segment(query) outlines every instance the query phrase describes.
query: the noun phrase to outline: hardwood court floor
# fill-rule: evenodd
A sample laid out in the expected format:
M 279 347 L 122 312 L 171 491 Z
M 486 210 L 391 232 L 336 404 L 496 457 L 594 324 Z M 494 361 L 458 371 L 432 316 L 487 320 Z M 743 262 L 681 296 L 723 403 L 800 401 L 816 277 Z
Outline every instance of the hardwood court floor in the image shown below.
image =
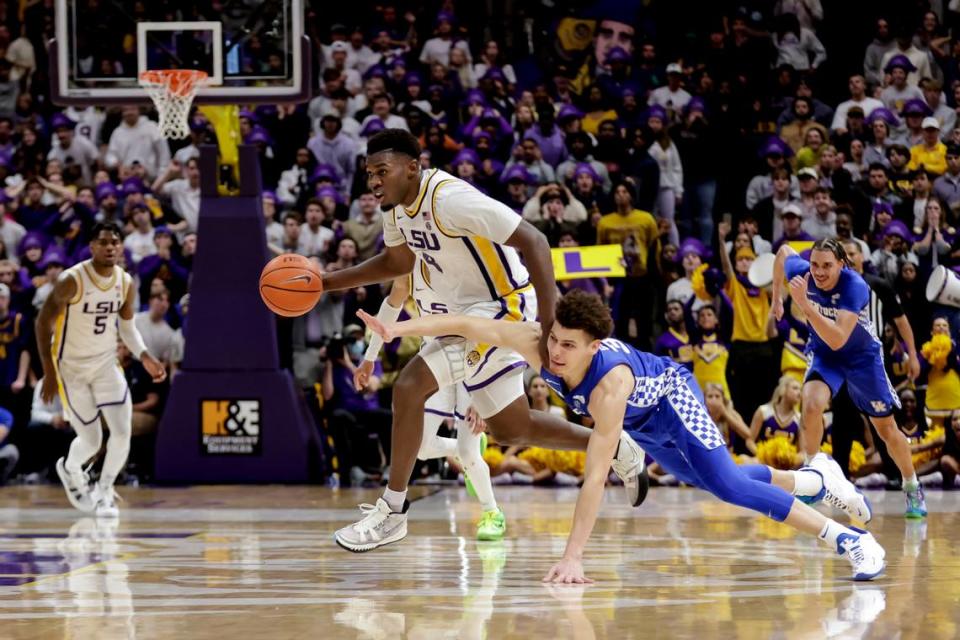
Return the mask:
M 960 633 L 960 493 L 928 492 L 929 521 L 905 522 L 900 493 L 870 493 L 877 515 L 870 527 L 887 550 L 888 575 L 876 583 L 852 584 L 848 565 L 810 538 L 795 536 L 792 530 L 689 489 L 654 489 L 640 510 L 628 509 L 618 488 L 608 490 L 586 567 L 598 584 L 587 588 L 542 586 L 538 580 L 562 552 L 577 490 L 496 487 L 508 519 L 508 538 L 502 543 L 477 543 L 473 536 L 478 507 L 460 488 L 414 488 L 408 539 L 366 554 L 350 554 L 333 543 L 332 530 L 357 518 L 356 502 L 373 502 L 379 492 L 318 487 L 219 487 L 124 489 L 118 527 L 80 517 L 68 507 L 60 487 L 20 487 L 0 489 L 0 638 L 12 640 L 215 639 L 259 638 L 466 639 L 789 638 L 956 638 Z

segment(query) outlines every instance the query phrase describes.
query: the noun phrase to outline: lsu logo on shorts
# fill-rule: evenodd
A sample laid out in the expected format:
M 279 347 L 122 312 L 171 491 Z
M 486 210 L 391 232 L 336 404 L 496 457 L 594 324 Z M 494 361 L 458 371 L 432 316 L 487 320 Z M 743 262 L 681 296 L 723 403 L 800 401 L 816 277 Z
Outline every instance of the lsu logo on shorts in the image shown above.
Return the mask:
M 259 399 L 235 400 L 201 400 L 200 414 L 201 430 L 201 453 L 205 455 L 256 455 L 260 453 L 261 447 L 260 433 L 261 405 Z
M 479 363 L 481 356 L 478 350 L 474 349 L 469 352 L 466 357 L 466 362 L 469 367 L 474 367 Z

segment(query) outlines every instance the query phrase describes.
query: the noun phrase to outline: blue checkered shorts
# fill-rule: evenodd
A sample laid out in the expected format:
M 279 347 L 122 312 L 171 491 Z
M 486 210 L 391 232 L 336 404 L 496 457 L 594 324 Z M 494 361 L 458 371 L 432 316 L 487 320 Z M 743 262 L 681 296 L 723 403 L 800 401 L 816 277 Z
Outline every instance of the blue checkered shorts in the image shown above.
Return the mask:
M 694 448 L 709 451 L 725 446 L 723 435 L 710 417 L 705 407 L 702 393 L 691 373 L 684 369 L 676 369 L 665 387 L 663 396 L 657 404 L 657 410 L 647 415 L 639 424 L 625 424 L 624 428 L 648 454 L 682 481 L 699 486 L 698 475 L 692 468 L 690 450 Z

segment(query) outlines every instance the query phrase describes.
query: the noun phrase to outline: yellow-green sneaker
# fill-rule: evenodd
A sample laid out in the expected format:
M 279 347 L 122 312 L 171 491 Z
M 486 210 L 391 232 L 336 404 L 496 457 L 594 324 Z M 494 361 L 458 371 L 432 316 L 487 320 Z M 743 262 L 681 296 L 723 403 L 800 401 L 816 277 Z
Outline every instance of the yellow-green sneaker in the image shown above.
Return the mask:
M 468 475 L 464 472 L 465 489 L 470 497 L 477 498 L 477 493 Z M 482 457 L 487 447 L 488 442 L 486 433 L 481 433 L 480 438 L 480 453 Z
M 502 540 L 506 530 L 506 524 L 505 517 L 501 509 L 499 508 L 493 510 L 485 511 L 482 515 L 477 527 L 477 539 L 483 541 L 491 541 Z

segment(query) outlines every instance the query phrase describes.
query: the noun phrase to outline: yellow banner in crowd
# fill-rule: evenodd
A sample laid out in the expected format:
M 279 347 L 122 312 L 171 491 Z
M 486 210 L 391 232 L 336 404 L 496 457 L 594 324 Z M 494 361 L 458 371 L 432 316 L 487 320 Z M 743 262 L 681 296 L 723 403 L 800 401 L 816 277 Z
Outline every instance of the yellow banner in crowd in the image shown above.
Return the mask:
M 556 280 L 561 281 L 582 278 L 611 277 L 625 277 L 625 271 L 623 261 L 622 245 L 600 245 L 596 246 L 561 248 L 552 248 L 552 257 Z
M 792 249 L 798 253 L 801 253 L 809 249 L 814 245 L 814 241 L 808 241 L 805 240 L 801 241 L 788 241 L 787 243 Z

